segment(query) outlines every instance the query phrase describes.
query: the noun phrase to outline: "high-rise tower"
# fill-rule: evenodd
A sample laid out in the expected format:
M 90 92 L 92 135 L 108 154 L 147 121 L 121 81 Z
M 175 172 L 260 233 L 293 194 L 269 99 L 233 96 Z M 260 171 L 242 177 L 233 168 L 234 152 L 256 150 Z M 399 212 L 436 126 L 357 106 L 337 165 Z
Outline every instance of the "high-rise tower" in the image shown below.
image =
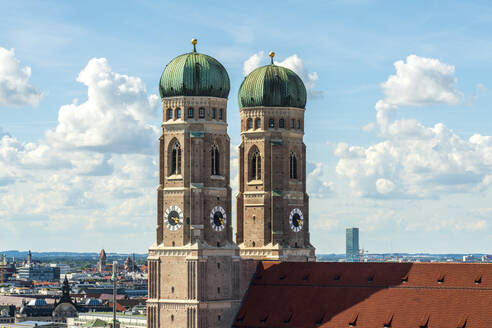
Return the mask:
M 308 196 L 306 192 L 306 147 L 303 142 L 304 128 L 304 116 L 306 100 L 306 88 L 297 74 L 287 68 L 275 65 L 273 61 L 274 52 L 270 52 L 271 64 L 256 69 L 245 78 L 240 88 L 238 97 L 240 110 L 242 139 L 239 148 L 239 192 L 237 198 L 237 226 L 236 241 L 240 248 L 241 258 L 288 260 L 287 261 L 315 261 L 314 248 L 309 241 L 309 211 Z
M 239 250 L 232 239 L 231 212 L 231 191 L 229 177 L 230 140 L 227 131 L 227 99 L 230 88 L 229 77 L 224 67 L 212 57 L 196 52 L 196 39 L 194 39 L 192 52 L 174 58 L 163 71 L 159 86 L 163 112 L 162 134 L 159 140 L 159 185 L 157 191 L 157 218 L 156 241 L 149 249 L 148 263 L 149 269 L 149 298 L 147 303 L 148 327 L 230 327 L 232 319 L 239 304 Z

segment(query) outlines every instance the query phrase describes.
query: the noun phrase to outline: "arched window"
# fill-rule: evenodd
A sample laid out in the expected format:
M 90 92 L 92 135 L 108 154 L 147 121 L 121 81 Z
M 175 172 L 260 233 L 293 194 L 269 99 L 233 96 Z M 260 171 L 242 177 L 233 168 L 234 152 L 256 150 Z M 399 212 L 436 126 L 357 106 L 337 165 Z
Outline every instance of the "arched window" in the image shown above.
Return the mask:
M 291 153 L 290 158 L 290 179 L 297 179 L 297 159 L 295 154 L 293 153 Z
M 255 129 L 260 129 L 261 125 L 261 120 L 260 118 L 256 118 L 255 123 Z
M 180 145 L 178 141 L 175 141 L 172 146 L 171 165 L 171 175 L 177 175 L 181 174 L 181 149 Z
M 201 107 L 200 109 L 199 107 L 199 118 L 205 118 L 205 108 Z
M 190 107 L 189 109 L 188 107 L 188 118 L 194 118 L 194 109 Z
M 212 147 L 211 152 L 211 174 L 214 175 L 220 175 L 220 155 L 218 147 L 215 143 Z
M 285 121 L 283 118 L 279 120 L 279 128 L 285 128 Z
M 253 122 L 251 118 L 250 117 L 247 121 L 247 129 L 249 130 L 253 128 Z
M 172 116 L 173 111 L 170 107 L 167 111 L 167 120 L 168 120 L 172 119 L 173 115 Z
M 255 147 L 254 147 L 251 152 L 250 167 L 250 172 L 249 177 L 250 175 L 250 180 L 261 180 L 261 156 L 259 150 Z
M 270 118 L 269 121 L 269 128 L 275 128 L 275 120 L 272 118 Z
M 176 117 L 177 119 L 181 118 L 181 110 L 182 109 L 178 108 L 176 110 Z

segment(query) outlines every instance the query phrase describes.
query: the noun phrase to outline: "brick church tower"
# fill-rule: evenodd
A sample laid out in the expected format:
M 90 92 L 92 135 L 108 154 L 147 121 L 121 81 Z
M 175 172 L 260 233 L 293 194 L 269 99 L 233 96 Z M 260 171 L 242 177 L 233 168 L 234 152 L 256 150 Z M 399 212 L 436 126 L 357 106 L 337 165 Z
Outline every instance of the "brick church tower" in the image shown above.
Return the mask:
M 212 57 L 196 52 L 196 39 L 193 39 L 193 52 L 174 58 L 163 71 L 159 85 L 163 112 L 162 134 L 159 140 L 159 185 L 157 191 L 157 218 L 156 241 L 149 249 L 149 298 L 147 304 L 148 328 L 164 327 L 230 327 L 240 302 L 239 287 L 240 258 L 238 248 L 232 239 L 230 174 L 229 173 L 230 143 L 227 131 L 227 99 L 230 88 L 229 77 L 224 67 Z
M 306 147 L 303 142 L 304 128 L 304 116 L 306 100 L 306 88 L 297 74 L 288 69 L 274 64 L 273 59 L 274 53 L 270 52 L 271 64 L 256 69 L 245 78 L 239 90 L 239 102 L 241 122 L 241 143 L 239 147 L 239 192 L 237 196 L 237 225 L 236 242 L 239 246 L 241 258 L 290 261 L 315 261 L 315 248 L 310 244 L 309 233 L 309 205 L 306 190 Z

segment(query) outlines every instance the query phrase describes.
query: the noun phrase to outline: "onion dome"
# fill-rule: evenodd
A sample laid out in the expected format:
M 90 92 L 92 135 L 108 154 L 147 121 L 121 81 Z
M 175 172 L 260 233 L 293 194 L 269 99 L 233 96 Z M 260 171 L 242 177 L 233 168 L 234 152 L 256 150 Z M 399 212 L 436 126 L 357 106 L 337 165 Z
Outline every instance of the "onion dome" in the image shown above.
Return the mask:
M 273 63 L 274 52 L 270 52 L 271 64 L 257 68 L 247 76 L 246 76 L 239 89 L 238 100 L 240 108 L 249 107 L 290 107 L 305 108 L 307 96 L 305 85 L 299 76 L 291 70 L 282 66 L 278 66 Z
M 227 98 L 230 90 L 230 80 L 227 72 L 220 62 L 210 56 L 196 52 L 196 47 L 197 39 L 192 39 L 193 48 L 193 52 L 181 55 L 173 59 L 165 68 L 161 76 L 159 88 L 161 98 L 179 96 L 206 96 L 222 98 Z

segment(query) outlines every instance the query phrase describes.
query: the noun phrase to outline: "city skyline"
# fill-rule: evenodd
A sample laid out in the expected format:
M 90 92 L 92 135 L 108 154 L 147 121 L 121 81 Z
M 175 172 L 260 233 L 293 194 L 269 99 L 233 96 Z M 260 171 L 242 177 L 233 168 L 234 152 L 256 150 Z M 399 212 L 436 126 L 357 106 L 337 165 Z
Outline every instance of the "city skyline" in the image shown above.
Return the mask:
M 491 45 L 486 39 L 492 19 L 492 8 L 479 1 L 466 4 L 451 1 L 446 8 L 420 1 L 411 5 L 384 4 L 378 1 L 335 1 L 316 4 L 299 13 L 299 2 L 289 2 L 282 8 L 266 3 L 256 18 L 244 14 L 245 5 L 222 3 L 207 7 L 189 3 L 156 5 L 140 1 L 125 8 L 102 4 L 101 15 L 90 16 L 90 6 L 60 3 L 43 6 L 37 3 L 2 4 L 0 40 L 0 224 L 4 227 L 0 249 L 74 250 L 95 251 L 102 249 L 143 252 L 154 238 L 157 143 L 161 114 L 157 86 L 162 69 L 175 56 L 191 50 L 190 38 L 198 37 L 197 50 L 220 59 L 232 79 L 228 105 L 228 132 L 231 138 L 231 186 L 237 191 L 237 148 L 240 138 L 237 93 L 244 76 L 254 68 L 268 63 L 268 51 L 275 50 L 277 63 L 297 71 L 308 89 L 304 138 L 308 149 L 308 191 L 310 195 L 311 239 L 318 253 L 344 253 L 346 227 L 359 226 L 363 236 L 360 245 L 372 252 L 492 252 L 487 243 L 491 233 L 490 183 L 492 179 L 492 140 L 487 107 L 490 102 L 490 59 L 483 55 Z M 396 27 L 394 14 L 404 12 Z

